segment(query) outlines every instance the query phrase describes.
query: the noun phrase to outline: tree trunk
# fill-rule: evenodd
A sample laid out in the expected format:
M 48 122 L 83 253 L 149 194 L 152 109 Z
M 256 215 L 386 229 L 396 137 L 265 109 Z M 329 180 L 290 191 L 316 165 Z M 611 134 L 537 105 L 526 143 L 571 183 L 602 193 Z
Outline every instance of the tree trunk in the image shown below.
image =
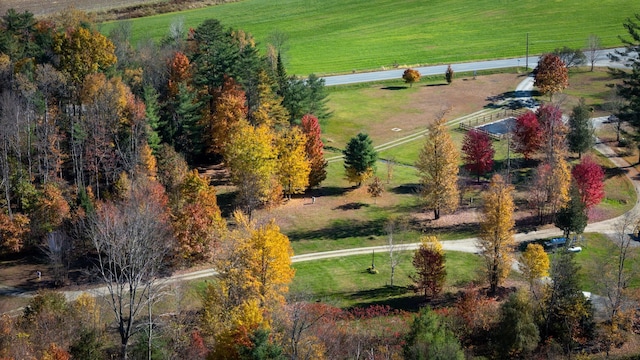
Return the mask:
M 437 220 L 440 218 L 440 209 L 438 208 L 434 208 L 434 219 Z

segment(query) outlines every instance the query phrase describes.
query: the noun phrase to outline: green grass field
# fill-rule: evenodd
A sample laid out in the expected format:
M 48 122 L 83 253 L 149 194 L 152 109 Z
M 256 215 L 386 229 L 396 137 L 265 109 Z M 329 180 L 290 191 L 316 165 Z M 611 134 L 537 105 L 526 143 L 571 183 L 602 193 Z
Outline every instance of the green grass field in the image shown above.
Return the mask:
M 314 261 L 295 263 L 296 275 L 291 286 L 291 293 L 312 294 L 314 298 L 335 304 L 340 307 L 363 306 L 371 304 L 386 304 L 396 308 L 405 308 L 407 303 L 416 302 L 410 300 L 415 294 L 406 287 L 412 283 L 408 276 L 414 273 L 412 262 L 413 251 L 399 253 L 401 260 L 395 271 L 394 280 L 394 287 L 390 287 L 390 277 L 389 254 L 385 252 L 375 254 L 375 266 L 379 273 L 371 274 L 366 271 L 371 264 L 373 255 L 359 255 Z M 470 282 L 476 280 L 482 264 L 479 256 L 473 254 L 450 251 L 446 253 L 447 281 L 447 286 L 461 287 Z
M 621 45 L 617 35 L 626 35 L 622 23 L 629 16 L 640 11 L 640 4 L 635 0 L 554 0 L 524 1 L 494 0 L 447 0 L 425 1 L 413 0 L 400 2 L 391 0 L 362 1 L 357 0 L 244 0 L 235 3 L 132 20 L 132 44 L 147 38 L 159 39 L 167 34 L 171 23 L 183 20 L 185 29 L 197 27 L 204 19 L 217 18 L 226 26 L 244 30 L 253 35 L 263 48 L 269 34 L 278 31 L 288 36 L 286 58 L 289 73 L 298 75 L 339 73 L 377 69 L 397 65 L 436 64 L 462 62 L 471 60 L 523 56 L 526 50 L 526 38 L 529 33 L 529 54 L 540 54 L 563 46 L 584 47 L 590 34 L 597 34 L 606 48 Z M 105 23 L 101 28 L 107 34 L 115 23 Z

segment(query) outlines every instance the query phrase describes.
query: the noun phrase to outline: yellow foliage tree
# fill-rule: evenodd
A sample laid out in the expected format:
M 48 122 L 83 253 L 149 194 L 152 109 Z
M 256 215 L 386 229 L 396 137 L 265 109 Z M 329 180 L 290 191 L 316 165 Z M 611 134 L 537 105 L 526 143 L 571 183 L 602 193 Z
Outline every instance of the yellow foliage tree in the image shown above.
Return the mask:
M 271 129 L 265 126 L 254 127 L 245 120 L 241 120 L 231 137 L 224 154 L 227 165 L 231 172 L 232 181 L 238 188 L 238 201 L 248 214 L 269 197 L 272 177 L 276 176 L 277 162 L 276 150 L 273 145 L 274 135 Z
M 549 258 L 542 245 L 530 243 L 520 257 L 520 269 L 525 277 L 529 282 L 532 288 L 535 280 L 549 275 L 550 262 Z
M 427 206 L 434 211 L 434 215 L 435 219 L 439 219 L 441 212 L 452 212 L 456 210 L 458 206 L 459 190 L 457 185 L 458 181 L 458 168 L 459 154 L 451 138 L 445 125 L 444 117 L 440 117 L 436 122 L 429 127 L 425 142 L 419 156 L 416 166 L 420 174 L 420 180 L 422 188 L 422 196 Z
M 100 70 L 105 70 L 116 63 L 117 59 L 115 55 L 115 46 L 109 39 L 97 31 L 93 31 L 80 26 L 75 28 L 55 35 L 53 41 L 53 50 L 59 57 L 59 69 L 64 72 L 76 83 L 81 83 L 87 75 L 98 72 Z
M 309 183 L 309 174 L 311 170 L 310 163 L 306 156 L 305 146 L 307 139 L 305 134 L 297 127 L 291 127 L 281 133 L 277 140 L 276 144 L 278 153 L 278 175 L 279 181 L 283 188 L 285 194 L 290 198 L 291 194 L 304 193 L 305 190 Z
M 260 294 L 261 306 L 270 305 L 272 306 L 283 305 L 285 301 L 284 296 L 288 291 L 288 285 L 293 279 L 295 271 L 291 266 L 291 259 L 293 252 L 288 237 L 280 232 L 280 229 L 273 219 L 269 223 L 251 230 L 251 246 L 253 255 L 252 264 L 253 267 L 252 272 L 259 282 L 260 286 Z M 251 223 L 247 223 L 252 227 Z
M 141 149 L 141 155 L 140 153 L 141 159 L 142 167 L 144 171 L 151 181 L 157 181 L 157 160 L 153 153 L 151 148 L 148 143 L 144 143 Z
M 483 196 L 482 218 L 480 227 L 479 246 L 486 265 L 486 274 L 490 287 L 490 292 L 495 293 L 497 288 L 508 275 L 510 271 L 513 259 L 514 247 L 514 232 L 513 228 L 515 224 L 513 217 L 514 205 L 512 197 L 513 187 L 505 182 L 501 176 L 496 174 L 492 178 L 488 189 Z
M 216 337 L 217 343 L 214 358 L 233 358 L 233 350 L 238 342 L 259 327 L 270 328 L 272 314 L 284 305 L 284 296 L 288 291 L 288 286 L 294 275 L 294 271 L 291 267 L 291 257 L 293 253 L 287 236 L 281 233 L 274 220 L 260 226 L 246 217 L 243 213 L 236 211 L 233 216 L 236 227 L 227 234 L 222 245 L 222 251 L 214 260 L 215 267 L 219 274 L 215 283 L 208 285 L 203 301 L 203 328 L 206 333 Z
M 264 125 L 273 128 L 281 128 L 289 125 L 289 114 L 287 110 L 282 104 L 283 98 L 274 93 L 271 82 L 265 71 L 261 71 L 258 75 L 259 81 L 258 89 L 259 105 L 252 115 L 253 121 L 255 125 Z
M 563 156 L 556 156 L 552 167 L 552 173 L 549 180 L 547 193 L 548 195 L 552 213 L 554 214 L 561 208 L 569 202 L 570 198 L 569 192 L 571 184 L 571 173 L 569 165 Z

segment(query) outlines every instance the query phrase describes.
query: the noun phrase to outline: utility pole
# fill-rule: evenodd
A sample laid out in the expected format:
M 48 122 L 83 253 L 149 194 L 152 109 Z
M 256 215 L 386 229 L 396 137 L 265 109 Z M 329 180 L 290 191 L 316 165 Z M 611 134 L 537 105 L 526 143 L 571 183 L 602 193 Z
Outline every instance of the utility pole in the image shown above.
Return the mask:
M 526 71 L 528 71 L 529 67 L 528 68 L 529 46 L 529 33 L 526 33 L 526 67 Z

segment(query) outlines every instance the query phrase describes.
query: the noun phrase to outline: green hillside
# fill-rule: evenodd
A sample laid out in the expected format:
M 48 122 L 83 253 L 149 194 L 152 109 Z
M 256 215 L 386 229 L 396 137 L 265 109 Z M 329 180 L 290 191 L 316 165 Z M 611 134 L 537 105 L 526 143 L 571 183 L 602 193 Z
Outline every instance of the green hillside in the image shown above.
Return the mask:
M 235 3 L 133 20 L 133 43 L 148 37 L 158 39 L 166 34 L 171 23 L 183 19 L 186 28 L 196 27 L 206 18 L 217 18 L 225 25 L 252 33 L 262 46 L 268 34 L 276 30 L 287 33 L 289 50 L 286 55 L 289 72 L 301 75 L 312 73 L 322 74 L 369 70 L 398 65 L 432 64 L 456 62 L 479 59 L 521 56 L 525 54 L 526 34 L 529 33 L 530 53 L 534 54 L 549 51 L 561 46 L 584 47 L 589 34 L 597 34 L 606 48 L 621 45 L 617 37 L 626 33 L 621 23 L 631 14 L 640 12 L 640 3 L 636 0 L 452 0 L 367 0 L 246 0 Z M 114 23 L 103 24 L 102 31 L 107 33 Z

